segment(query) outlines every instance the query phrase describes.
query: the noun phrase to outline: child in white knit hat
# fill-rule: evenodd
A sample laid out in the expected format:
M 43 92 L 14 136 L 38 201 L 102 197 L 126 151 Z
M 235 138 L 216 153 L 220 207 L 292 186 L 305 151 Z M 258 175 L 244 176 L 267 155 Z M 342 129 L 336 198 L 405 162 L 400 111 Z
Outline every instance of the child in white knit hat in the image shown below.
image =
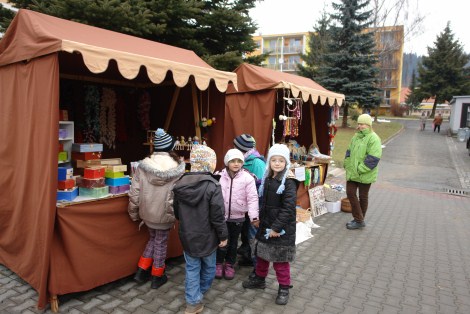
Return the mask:
M 255 276 L 251 276 L 242 284 L 244 288 L 252 289 L 257 288 L 264 289 L 266 285 L 265 279 L 268 274 L 270 262 L 272 262 L 279 285 L 278 294 L 275 303 L 281 305 L 287 304 L 289 296 L 289 289 L 291 288 L 290 267 L 289 263 L 293 261 L 295 257 L 296 213 L 297 184 L 290 171 L 290 153 L 288 147 L 283 144 L 274 144 L 268 152 L 268 162 L 259 191 L 261 199 L 259 228 L 256 235 L 255 254 L 257 258 Z
M 250 220 L 256 227 L 259 223 L 258 216 L 258 194 L 256 188 L 255 179 L 247 170 L 243 168 L 244 160 L 243 153 L 237 149 L 229 149 L 224 158 L 225 167 L 220 173 L 220 182 L 224 199 L 225 207 L 225 216 L 228 232 L 228 243 L 226 247 L 218 248 L 217 253 L 217 261 L 215 278 L 219 279 L 223 277 L 228 280 L 234 279 L 235 274 L 234 265 L 236 261 L 238 240 L 245 220 L 245 214 L 247 213 Z

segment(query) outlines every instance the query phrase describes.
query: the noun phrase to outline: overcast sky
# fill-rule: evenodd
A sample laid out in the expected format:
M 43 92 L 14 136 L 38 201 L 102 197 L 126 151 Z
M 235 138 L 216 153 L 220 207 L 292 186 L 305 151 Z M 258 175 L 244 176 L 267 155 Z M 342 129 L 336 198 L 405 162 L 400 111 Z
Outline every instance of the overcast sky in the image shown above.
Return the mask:
M 427 46 L 434 46 L 437 35 L 443 31 L 449 20 L 451 29 L 454 34 L 454 39 L 458 39 L 464 48 L 465 52 L 470 53 L 470 14 L 467 8 L 468 4 L 467 0 L 408 0 L 408 20 L 412 19 L 414 12 L 418 12 L 425 18 L 421 25 L 420 34 L 411 35 L 406 38 L 404 48 L 405 52 L 413 52 L 419 55 L 427 55 Z M 282 33 L 291 33 L 312 31 L 315 24 L 320 17 L 325 6 L 327 12 L 332 12 L 331 0 L 265 0 L 256 4 L 256 8 L 250 11 L 251 18 L 257 23 L 259 28 L 255 35 L 261 33 L 264 35 Z M 407 33 L 408 26 L 405 22 L 401 22 L 405 27 L 405 33 Z M 391 2 L 394 0 L 386 0 Z

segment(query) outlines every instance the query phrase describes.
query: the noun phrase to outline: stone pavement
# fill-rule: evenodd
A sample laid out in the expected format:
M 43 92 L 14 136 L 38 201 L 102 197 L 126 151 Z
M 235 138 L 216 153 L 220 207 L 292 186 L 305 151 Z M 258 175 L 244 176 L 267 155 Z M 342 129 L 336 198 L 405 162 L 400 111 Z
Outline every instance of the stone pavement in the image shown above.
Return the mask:
M 274 303 L 278 287 L 272 268 L 267 279 L 267 288 L 263 290 L 246 290 L 240 285 L 252 269 L 248 267 L 239 268 L 233 281 L 216 280 L 205 298 L 206 306 L 203 313 L 437 313 L 470 313 L 470 197 L 452 195 L 447 193 L 400 186 L 384 180 L 380 180 L 372 186 L 366 229 L 353 231 L 345 229 L 345 223 L 351 219 L 350 214 L 343 213 L 327 214 L 315 218 L 315 223 L 322 227 L 311 230 L 314 237 L 298 245 L 297 258 L 291 267 L 293 288 L 288 306 L 279 306 Z M 169 261 L 168 270 L 169 282 L 158 290 L 151 290 L 149 283 L 137 284 L 130 277 L 84 292 L 60 296 L 60 313 L 182 313 L 185 307 L 184 294 L 184 262 L 180 259 Z M 0 265 L 0 313 L 52 313 L 48 308 L 43 312 L 36 309 L 37 294 L 32 288 L 4 266 Z M 443 143 L 454 144 L 458 156 L 453 158 L 452 163 L 466 167 L 469 161 L 464 158 L 462 147 L 451 138 L 450 142 L 443 136 L 439 140 Z M 344 183 L 344 172 L 336 169 L 328 179 L 329 183 Z M 456 172 L 463 183 L 470 167 Z

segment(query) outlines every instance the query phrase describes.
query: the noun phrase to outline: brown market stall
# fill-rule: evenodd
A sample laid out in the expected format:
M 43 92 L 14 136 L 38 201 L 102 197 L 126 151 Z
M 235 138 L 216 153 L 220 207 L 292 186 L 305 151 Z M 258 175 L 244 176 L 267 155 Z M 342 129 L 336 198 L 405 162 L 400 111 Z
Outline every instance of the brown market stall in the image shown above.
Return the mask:
M 145 230 L 138 230 L 138 225 L 130 220 L 127 213 L 127 196 L 121 195 L 90 202 L 60 206 L 56 204 L 58 161 L 59 108 L 67 111 L 77 122 L 83 112 L 77 108 L 83 100 L 83 83 L 108 86 L 118 91 L 122 87 L 130 90 L 145 89 L 151 97 L 148 126 L 152 129 L 163 126 L 171 134 L 205 136 L 209 144 L 220 154 L 222 149 L 225 91 L 230 82 L 236 85 L 236 74 L 214 70 L 191 51 L 64 20 L 27 10 L 19 10 L 0 43 L 0 162 L 3 172 L 0 178 L 0 262 L 16 273 L 39 292 L 38 307 L 42 308 L 48 303 L 48 297 L 87 290 L 132 274 L 148 236 Z M 124 138 L 115 142 L 116 147 L 104 152 L 109 157 L 122 157 L 125 162 L 142 159 L 150 149 L 144 145 L 147 129 L 131 127 L 130 122 L 122 131 Z M 212 131 L 201 134 L 199 123 L 202 109 L 210 105 L 212 115 L 220 122 L 211 126 Z M 137 104 L 126 105 L 124 113 L 118 114 L 116 123 L 126 123 Z M 72 93 L 69 104 L 63 104 L 61 98 L 68 92 Z M 76 122 L 75 133 L 84 133 Z M 169 256 L 176 254 L 169 249 Z
M 225 103 L 224 149 L 232 148 L 234 137 L 244 133 L 249 133 L 256 139 L 257 147 L 260 153 L 266 155 L 271 143 L 292 139 L 296 140 L 300 145 L 304 145 L 308 148 L 312 144 L 318 147 L 320 153 L 328 155 L 330 151 L 330 142 L 329 125 L 335 112 L 338 112 L 344 100 L 344 95 L 330 91 L 308 78 L 247 64 L 242 64 L 236 69 L 238 90 L 229 85 Z M 280 116 L 289 115 L 288 101 L 299 102 L 298 113 L 300 118 L 295 135 L 285 136 L 285 120 L 279 120 Z M 326 169 L 323 173 L 322 182 L 326 175 Z M 275 121 L 276 127 L 272 126 Z

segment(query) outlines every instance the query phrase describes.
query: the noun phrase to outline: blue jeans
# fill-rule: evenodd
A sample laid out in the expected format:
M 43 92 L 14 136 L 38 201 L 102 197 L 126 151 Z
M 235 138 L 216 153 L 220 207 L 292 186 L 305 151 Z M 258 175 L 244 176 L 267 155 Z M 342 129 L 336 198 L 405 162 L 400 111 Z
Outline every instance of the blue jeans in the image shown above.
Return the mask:
M 205 257 L 193 257 L 184 252 L 184 256 L 186 263 L 185 293 L 186 301 L 189 304 L 194 305 L 202 302 L 203 296 L 210 288 L 215 276 L 216 264 L 216 250 L 213 253 Z

